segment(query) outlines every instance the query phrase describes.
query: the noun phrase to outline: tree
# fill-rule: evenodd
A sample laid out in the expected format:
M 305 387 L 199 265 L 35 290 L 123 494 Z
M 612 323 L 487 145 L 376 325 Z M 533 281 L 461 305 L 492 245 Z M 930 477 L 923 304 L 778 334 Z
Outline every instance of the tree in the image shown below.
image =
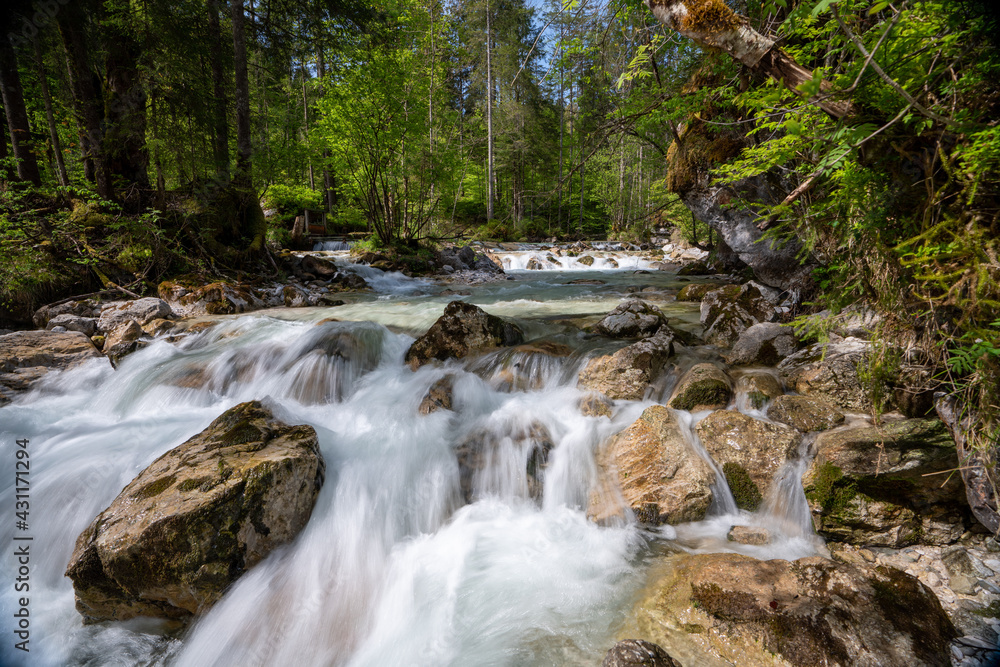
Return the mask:
M 17 169 L 19 178 L 37 186 L 41 184 L 37 161 L 34 151 L 17 62 L 13 45 L 6 33 L 0 36 L 0 89 L 6 113 L 13 155 L 18 160 Z

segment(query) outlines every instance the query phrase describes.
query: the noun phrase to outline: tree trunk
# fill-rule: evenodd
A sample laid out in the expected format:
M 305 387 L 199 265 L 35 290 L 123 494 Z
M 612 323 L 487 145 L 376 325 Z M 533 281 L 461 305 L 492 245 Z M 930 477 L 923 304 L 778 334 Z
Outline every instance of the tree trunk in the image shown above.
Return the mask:
M 47 120 L 48 127 L 56 164 L 59 183 L 64 187 L 69 185 L 68 175 L 66 170 L 64 158 L 54 117 L 52 102 L 39 39 L 36 38 L 33 42 L 34 57 Z
M 107 128 L 103 142 L 104 151 L 107 157 L 111 174 L 147 190 L 150 186 L 148 175 L 149 156 L 146 146 L 146 93 L 139 73 L 138 62 L 141 45 L 124 29 L 109 31 L 105 43 L 106 56 L 105 60 Z
M 0 130 L 0 163 L 8 158 L 7 135 Z M 0 178 L 10 181 L 14 180 L 17 174 L 8 167 L 3 167 L 3 171 L 0 174 Z M 2 117 L 2 124 L 6 126 L 6 117 L 3 109 L 0 109 L 0 117 Z
M 209 57 L 210 57 L 214 97 L 212 107 L 213 121 L 213 159 L 217 178 L 223 182 L 229 182 L 229 129 L 227 113 L 227 103 L 225 85 L 225 63 L 223 62 L 222 37 L 219 20 L 219 0 L 208 0 L 207 6 L 208 12 Z
M 492 40 L 491 29 L 491 9 L 489 1 L 487 0 L 486 9 L 486 50 L 487 72 L 487 125 L 488 133 L 487 204 L 487 219 L 492 220 L 494 216 L 494 157 L 492 111 L 493 103 L 493 85 L 491 63 Z
M 13 155 L 18 160 L 17 169 L 19 178 L 37 186 L 41 184 L 36 156 L 34 152 L 25 104 L 13 46 L 7 35 L 0 35 L 0 91 L 6 113 Z
M 231 11 L 233 30 L 237 140 L 236 179 L 240 180 L 242 186 L 249 187 L 251 183 L 252 167 L 252 152 L 250 118 L 249 86 L 247 66 L 247 55 L 244 24 L 244 0 L 231 0 Z
M 789 90 L 797 92 L 797 86 L 812 79 L 812 72 L 796 63 L 789 55 L 776 46 L 775 42 L 749 27 L 746 20 L 731 10 L 722 2 L 713 4 L 713 8 L 720 10 L 712 13 L 710 22 L 697 14 L 698 6 L 693 2 L 686 3 L 682 0 L 643 0 L 660 22 L 702 46 L 721 50 L 750 68 L 755 69 L 778 81 L 782 81 Z M 833 118 L 842 118 L 851 112 L 851 102 L 836 101 L 829 99 L 813 98 L 816 104 Z M 827 93 L 832 86 L 824 80 L 821 85 L 821 93 Z
M 84 8 L 75 3 L 63 7 L 56 18 L 59 29 L 67 54 L 68 69 L 74 93 L 74 103 L 79 125 L 85 135 L 84 148 L 93 164 L 95 182 L 98 194 L 105 199 L 112 199 L 114 195 L 109 168 L 104 151 L 102 121 L 103 123 L 103 107 L 94 73 L 90 70 L 88 50 L 83 29 L 85 23 L 84 16 Z

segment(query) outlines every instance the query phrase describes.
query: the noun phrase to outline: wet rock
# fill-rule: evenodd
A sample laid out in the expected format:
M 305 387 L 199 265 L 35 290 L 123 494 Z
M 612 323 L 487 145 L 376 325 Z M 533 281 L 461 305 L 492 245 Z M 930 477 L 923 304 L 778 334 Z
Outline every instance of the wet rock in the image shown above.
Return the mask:
M 45 305 L 39 308 L 33 315 L 33 322 L 37 328 L 45 328 L 49 320 L 61 314 L 68 314 L 80 317 L 90 318 L 99 316 L 100 312 L 98 303 L 92 299 L 79 299 L 55 304 Z
M 352 272 L 343 272 L 338 274 L 331 280 L 330 284 L 331 288 L 335 287 L 342 291 L 356 291 L 369 289 L 371 285 L 361 276 Z
M 170 317 L 174 315 L 170 305 L 160 298 L 148 297 L 109 305 L 102 310 L 98 322 L 98 328 L 106 334 L 129 321 L 134 321 L 140 326 L 146 324 L 154 319 Z
M 736 394 L 742 393 L 746 395 L 748 405 L 755 409 L 761 409 L 768 401 L 784 394 L 781 385 L 775 377 L 769 373 L 753 373 L 740 376 L 736 382 Z
M 641 400 L 650 384 L 658 378 L 674 353 L 673 338 L 662 330 L 653 337 L 645 339 L 621 349 L 613 354 L 592 359 L 580 373 L 578 380 L 580 386 L 598 391 L 615 400 Z
M 996 441 L 985 447 L 974 447 L 968 437 L 981 417 L 965 407 L 957 397 L 941 393 L 935 396 L 935 408 L 942 421 L 946 424 L 955 444 L 957 456 L 961 464 L 961 476 L 964 484 L 967 501 L 976 520 L 994 535 L 1000 534 L 1000 514 L 998 507 L 995 484 L 996 477 L 996 463 L 1000 458 L 1000 445 Z
M 105 355 L 117 366 L 121 359 L 137 350 L 142 344 L 140 340 L 144 335 L 142 328 L 133 319 L 128 321 L 107 332 L 102 350 Z
M 645 410 L 636 422 L 604 444 L 598 454 L 599 480 L 591 495 L 588 516 L 598 522 L 605 522 L 614 517 L 622 516 L 625 509 L 631 510 L 639 521 L 649 524 L 673 524 L 704 519 L 713 497 L 711 486 L 716 477 L 708 463 L 691 448 L 673 412 L 664 406 L 651 406 Z
M 761 527 L 747 526 L 732 526 L 727 534 L 727 540 L 741 544 L 758 546 L 771 544 L 771 537 L 769 531 Z
M 787 460 L 796 456 L 801 434 L 786 426 L 762 421 L 735 411 L 718 410 L 699 422 L 696 431 L 704 447 L 719 465 L 733 464 L 742 468 L 759 491 L 761 496 L 766 497 L 773 482 L 774 475 Z M 733 487 L 734 496 L 740 490 Z
M 442 361 L 454 358 L 458 359 L 500 347 L 518 345 L 524 341 L 524 336 L 519 327 L 500 318 L 489 314 L 477 306 L 460 301 L 453 301 L 446 306 L 444 313 L 425 334 L 416 340 L 407 351 L 404 360 L 413 369 L 435 360 Z
M 791 388 L 801 394 L 826 398 L 845 410 L 866 411 L 872 406 L 858 377 L 857 368 L 863 364 L 867 365 L 867 358 L 872 344 L 855 338 L 847 338 L 836 342 L 814 344 L 805 348 L 783 360 L 778 366 L 783 381 Z
M 628 639 L 619 642 L 608 651 L 600 667 L 681 667 L 680 663 L 676 662 L 659 646 L 643 640 L 635 639 Z
M 714 267 L 710 266 L 708 262 L 703 260 L 697 260 L 689 263 L 682 267 L 677 273 L 678 276 L 697 276 L 712 275 L 717 273 Z
M 170 320 L 160 318 L 162 319 L 155 319 L 146 324 L 141 327 L 143 332 L 150 336 L 159 336 L 173 331 L 177 326 L 177 322 Z
M 784 395 L 776 398 L 767 411 L 767 416 L 772 420 L 789 425 L 802 432 L 827 430 L 841 424 L 845 421 L 845 416 L 834 404 L 824 399 L 810 396 L 792 395 Z
M 586 266 L 592 266 L 595 260 L 592 256 L 588 255 L 584 255 L 577 258 L 577 263 L 582 264 Z
M 701 322 L 705 329 L 703 337 L 710 343 L 723 347 L 731 347 L 744 331 L 755 324 L 772 320 L 775 314 L 774 308 L 760 293 L 756 288 L 746 285 L 730 285 L 706 293 L 701 301 Z
M 715 283 L 692 283 L 683 287 L 678 293 L 676 299 L 679 301 L 694 302 L 701 301 L 705 294 L 711 291 L 718 289 L 719 285 Z
M 602 285 L 606 284 L 605 281 L 596 279 L 576 279 L 568 282 L 565 284 L 572 285 Z
M 526 423 L 517 419 L 507 419 L 502 423 L 494 423 L 475 430 L 463 438 L 456 448 L 462 497 L 468 504 L 488 495 L 511 495 L 524 498 L 541 499 L 544 488 L 544 471 L 547 465 L 549 454 L 554 445 L 551 435 L 544 425 L 536 421 Z
M 726 373 L 711 363 L 702 363 L 693 367 L 685 373 L 674 392 L 669 404 L 672 408 L 680 410 L 696 411 L 726 407 L 732 397 L 733 389 L 731 380 Z
M 590 392 L 581 398 L 579 407 L 582 415 L 596 417 L 604 416 L 609 418 L 613 415 L 614 405 L 613 401 L 603 394 L 595 392 Z
M 95 335 L 97 328 L 97 320 L 89 317 L 83 317 L 67 313 L 63 313 L 51 318 L 45 326 L 46 329 L 51 330 L 55 327 L 62 327 L 67 331 L 74 331 L 82 333 L 89 337 Z
M 282 297 L 283 305 L 287 307 L 304 307 L 309 305 L 309 294 L 305 289 L 289 284 L 282 287 Z
M 28 390 L 49 371 L 68 369 L 93 359 L 102 357 L 101 353 L 84 333 L 77 332 L 22 331 L 0 336 L 0 405 L 7 403 L 17 394 Z
M 667 319 L 660 309 L 640 299 L 628 299 L 617 306 L 594 326 L 594 332 L 613 338 L 647 338 L 653 335 L 663 326 L 667 326 Z
M 311 255 L 306 255 L 302 258 L 301 265 L 301 272 L 327 279 L 331 278 L 338 273 L 338 267 L 334 262 L 318 257 Z
M 454 376 L 450 374 L 443 377 L 432 384 L 418 407 L 419 414 L 423 415 L 427 415 L 442 409 L 451 410 L 453 403 L 453 388 Z
M 188 288 L 177 283 L 166 281 L 159 285 L 158 290 L 160 298 L 167 302 L 176 314 L 186 317 L 193 317 L 206 315 L 235 314 L 254 311 L 265 306 L 264 302 L 249 286 L 224 282 L 217 282 L 194 288 Z
M 802 479 L 817 531 L 826 538 L 866 546 L 900 547 L 912 544 L 948 544 L 956 541 L 965 530 L 968 511 L 960 478 L 948 473 L 959 467 L 955 449 L 943 424 L 939 420 L 916 419 L 887 422 L 881 425 L 839 429 L 820 434 L 813 445 L 816 455 Z
M 767 322 L 762 322 L 751 326 L 741 333 L 728 354 L 724 355 L 727 362 L 732 365 L 759 365 L 772 366 L 799 350 L 800 344 L 792 328 L 777 323 Z
M 949 586 L 954 592 L 964 595 L 974 595 L 979 580 L 984 577 L 993 578 L 993 572 L 961 546 L 954 546 L 942 551 L 941 557 L 949 578 Z
M 289 426 L 279 421 L 257 401 L 241 404 L 225 412 L 202 432 L 160 457 L 128 484 L 120 494 L 79 536 L 66 573 L 73 581 L 78 609 L 87 624 L 107 620 L 121 621 L 138 616 L 180 619 L 203 613 L 219 599 L 227 587 L 279 545 L 289 542 L 306 524 L 324 479 L 325 467 L 312 426 Z
M 485 379 L 495 390 L 508 392 L 515 391 L 538 391 L 553 377 L 561 373 L 563 365 L 560 360 L 570 356 L 573 350 L 566 345 L 550 340 L 538 340 L 530 343 L 516 346 L 485 357 L 470 365 L 467 369 Z
M 818 557 L 763 561 L 737 554 L 706 554 L 670 557 L 653 574 L 634 611 L 629 631 L 670 648 L 672 655 L 686 665 L 730 664 L 745 667 L 788 665 L 811 667 L 817 665 L 907 667 L 915 665 L 949 667 L 949 642 L 958 634 L 933 593 L 915 578 L 899 570 L 885 566 L 849 565 Z
M 528 261 L 526 265 L 526 270 L 540 270 L 544 269 L 544 265 L 535 257 L 531 257 Z

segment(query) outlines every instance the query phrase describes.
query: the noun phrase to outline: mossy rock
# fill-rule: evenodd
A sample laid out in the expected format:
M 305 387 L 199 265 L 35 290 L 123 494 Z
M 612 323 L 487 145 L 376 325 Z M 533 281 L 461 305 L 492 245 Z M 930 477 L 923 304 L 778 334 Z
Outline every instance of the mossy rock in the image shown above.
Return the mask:
M 709 283 L 692 283 L 683 287 L 678 293 L 676 297 L 677 301 L 694 302 L 699 302 L 706 293 L 719 288 L 717 284 Z
M 770 419 L 789 425 L 803 432 L 828 430 L 845 422 L 845 415 L 832 403 L 822 398 L 794 395 L 784 395 L 776 398 L 769 408 L 767 414 Z
M 752 512 L 756 511 L 763 501 L 760 489 L 743 466 L 733 462 L 728 462 L 723 465 L 723 473 L 736 502 L 738 508 Z
M 693 366 L 682 378 L 669 403 L 670 407 L 680 410 L 695 411 L 725 407 L 732 397 L 732 381 L 726 373 L 709 362 Z

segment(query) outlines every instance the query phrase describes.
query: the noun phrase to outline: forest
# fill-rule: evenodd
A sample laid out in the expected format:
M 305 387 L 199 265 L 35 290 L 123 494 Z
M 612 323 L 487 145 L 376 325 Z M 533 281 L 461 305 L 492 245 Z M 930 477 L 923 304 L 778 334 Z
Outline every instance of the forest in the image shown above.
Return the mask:
M 823 321 L 811 313 L 863 304 L 885 313 L 886 352 L 871 373 L 899 373 L 902 350 L 918 348 L 937 373 L 932 383 L 960 388 L 981 410 L 995 414 L 1000 328 L 998 187 L 1000 170 L 1000 60 L 996 8 L 988 1 L 710 0 L 589 1 L 459 0 L 425 3 L 408 0 L 156 0 L 141 3 L 122 0 L 16 1 L 3 10 L 0 75 L 7 131 L 0 143 L 0 306 L 3 324 L 24 323 L 43 302 L 109 287 L 146 294 L 168 276 L 275 273 L 274 250 L 290 245 L 296 215 L 327 233 L 354 233 L 371 248 L 418 248 L 441 241 L 478 239 L 609 238 L 643 242 L 659 226 L 673 226 L 698 247 L 724 251 L 724 221 L 697 214 L 703 193 L 726 191 L 724 209 L 750 211 L 768 244 L 793 243 L 811 278 L 802 285 L 799 324 L 822 333 Z

